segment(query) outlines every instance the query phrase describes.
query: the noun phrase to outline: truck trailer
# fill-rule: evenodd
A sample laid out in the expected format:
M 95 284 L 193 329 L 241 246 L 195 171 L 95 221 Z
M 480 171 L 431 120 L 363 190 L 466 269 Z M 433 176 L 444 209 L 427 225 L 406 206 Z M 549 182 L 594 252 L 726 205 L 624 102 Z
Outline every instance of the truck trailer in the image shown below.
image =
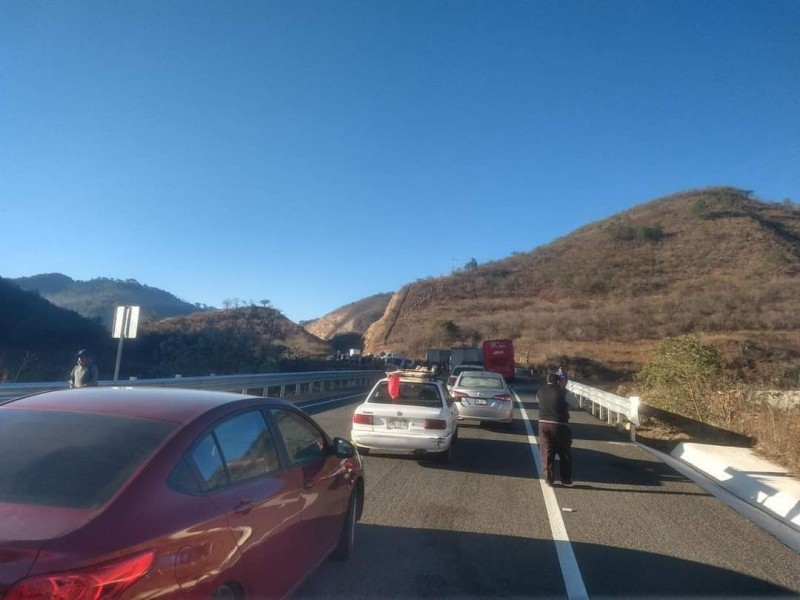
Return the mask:
M 425 360 L 430 363 L 435 364 L 447 365 L 449 363 L 451 352 L 449 349 L 427 349 L 425 356 Z
M 476 347 L 453 347 L 450 351 L 450 369 L 462 364 L 466 364 L 483 365 L 483 352 L 482 348 Z

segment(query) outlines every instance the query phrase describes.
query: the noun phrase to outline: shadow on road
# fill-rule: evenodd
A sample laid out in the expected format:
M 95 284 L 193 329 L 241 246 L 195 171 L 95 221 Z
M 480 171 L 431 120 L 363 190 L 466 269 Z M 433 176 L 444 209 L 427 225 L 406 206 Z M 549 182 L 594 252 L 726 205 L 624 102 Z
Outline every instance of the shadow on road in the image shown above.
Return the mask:
M 574 478 L 578 484 L 572 489 L 606 489 L 614 491 L 630 490 L 630 487 L 659 488 L 671 483 L 686 483 L 689 487 L 685 493 L 680 490 L 651 491 L 651 493 L 663 493 L 693 495 L 708 495 L 704 493 L 698 493 L 689 480 L 662 463 L 649 456 L 640 459 L 629 456 L 620 456 L 611 452 L 582 448 L 573 448 Z M 427 468 L 503 477 L 515 477 L 533 479 L 538 477 L 530 445 L 517 441 L 466 437 L 462 435 L 454 446 L 452 461 L 447 463 L 430 460 L 422 460 L 412 456 L 390 457 L 420 461 L 420 465 Z M 638 449 L 622 447 L 622 451 L 642 452 Z M 619 487 L 597 487 L 590 484 L 614 485 Z
M 347 563 L 326 562 L 293 597 L 298 598 L 336 598 L 515 597 L 564 597 L 566 593 L 553 541 L 500 535 L 430 529 L 412 529 L 361 523 L 356 526 L 356 551 Z M 653 553 L 586 543 L 572 543 L 588 596 L 643 597 L 731 597 L 796 596 L 800 588 L 794 590 L 748 575 L 716 566 Z

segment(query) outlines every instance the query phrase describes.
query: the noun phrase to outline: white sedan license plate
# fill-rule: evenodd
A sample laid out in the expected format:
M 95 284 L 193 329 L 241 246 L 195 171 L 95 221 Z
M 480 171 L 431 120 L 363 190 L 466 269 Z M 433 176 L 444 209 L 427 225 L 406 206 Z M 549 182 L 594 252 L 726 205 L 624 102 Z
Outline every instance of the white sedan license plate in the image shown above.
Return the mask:
M 409 423 L 407 419 L 389 419 L 387 423 L 387 429 L 400 429 L 407 430 L 409 427 Z
M 486 405 L 487 403 L 486 399 L 482 398 L 475 398 L 475 404 L 478 405 Z

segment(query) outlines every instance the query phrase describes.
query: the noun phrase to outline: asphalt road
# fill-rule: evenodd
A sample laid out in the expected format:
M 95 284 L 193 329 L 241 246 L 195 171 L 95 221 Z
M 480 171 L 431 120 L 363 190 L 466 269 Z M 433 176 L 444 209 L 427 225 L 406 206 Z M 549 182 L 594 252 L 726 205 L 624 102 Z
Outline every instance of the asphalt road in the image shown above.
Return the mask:
M 295 593 L 297 598 L 548 597 L 755 597 L 800 595 L 800 556 L 628 440 L 626 435 L 580 411 L 573 411 L 575 487 L 545 488 L 540 481 L 529 431 L 535 432 L 537 415 L 534 386 L 515 386 L 528 418 L 517 408 L 512 431 L 462 421 L 452 463 L 447 466 L 403 455 L 366 455 L 366 495 L 363 519 L 357 526 L 355 555 L 345 563 L 328 561 Z M 331 435 L 349 437 L 352 410 L 360 398 L 308 408 Z

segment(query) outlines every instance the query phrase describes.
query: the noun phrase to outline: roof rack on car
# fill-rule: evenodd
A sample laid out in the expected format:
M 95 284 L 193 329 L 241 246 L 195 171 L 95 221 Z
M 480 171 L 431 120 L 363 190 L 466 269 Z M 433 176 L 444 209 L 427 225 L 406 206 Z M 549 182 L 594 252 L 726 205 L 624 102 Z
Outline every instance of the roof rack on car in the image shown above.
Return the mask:
M 397 375 L 403 378 L 414 379 L 418 379 L 422 381 L 428 381 L 434 379 L 434 374 L 432 371 L 425 369 L 416 369 L 412 370 L 403 370 L 387 371 L 387 376 Z

